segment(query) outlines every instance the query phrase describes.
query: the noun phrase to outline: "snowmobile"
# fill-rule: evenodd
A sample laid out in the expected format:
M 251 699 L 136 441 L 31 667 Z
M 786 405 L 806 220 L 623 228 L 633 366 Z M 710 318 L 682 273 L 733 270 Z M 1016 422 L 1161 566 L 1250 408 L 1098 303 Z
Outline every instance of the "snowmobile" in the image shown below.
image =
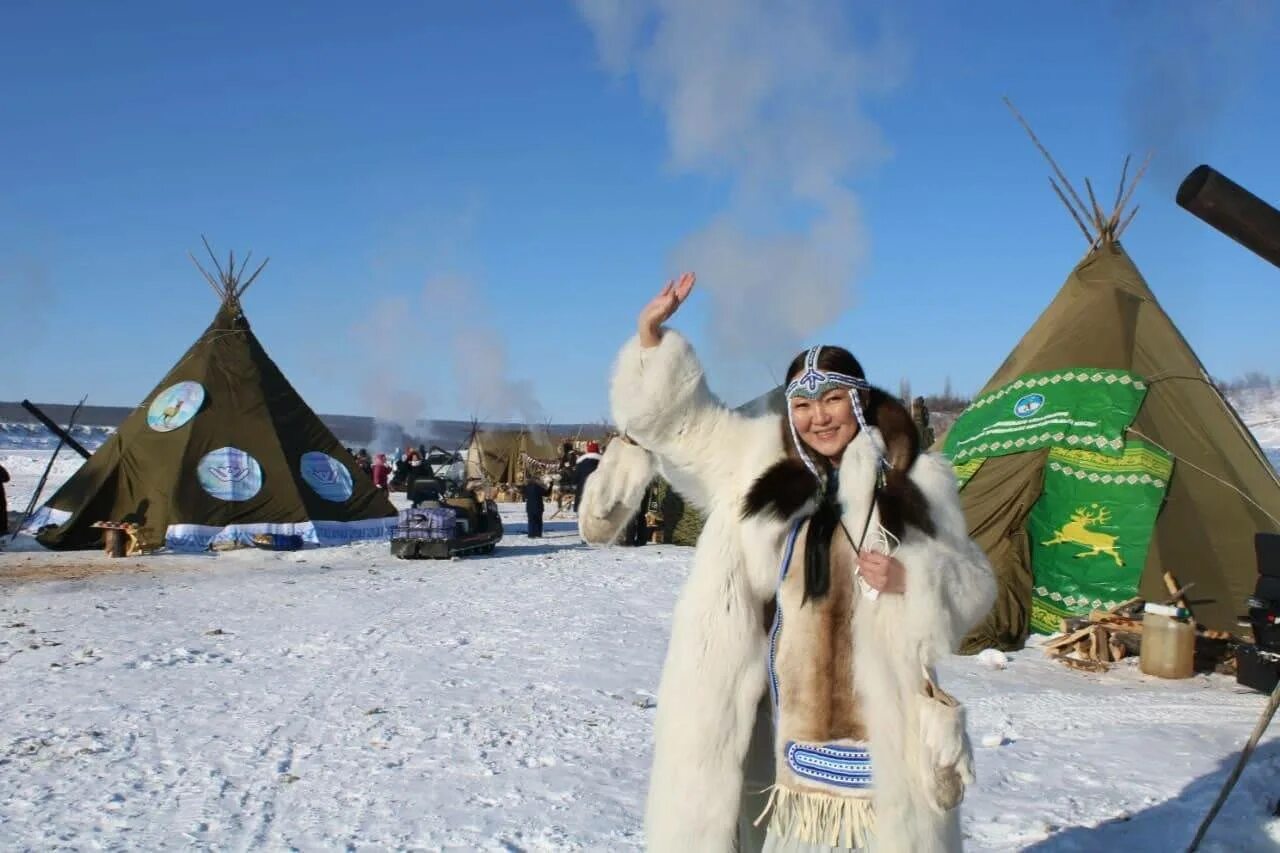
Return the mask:
M 408 496 L 414 505 L 400 512 L 398 523 L 390 543 L 391 554 L 402 559 L 446 559 L 450 557 L 492 553 L 504 532 L 500 515 L 494 501 L 487 499 L 482 500 L 469 493 L 453 496 L 445 496 L 446 485 L 438 480 L 416 479 Z

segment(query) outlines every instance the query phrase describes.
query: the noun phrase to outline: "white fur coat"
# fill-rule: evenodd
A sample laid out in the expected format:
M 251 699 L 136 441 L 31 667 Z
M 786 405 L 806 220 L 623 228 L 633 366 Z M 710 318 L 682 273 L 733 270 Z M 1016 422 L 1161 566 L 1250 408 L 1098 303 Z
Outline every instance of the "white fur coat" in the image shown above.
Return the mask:
M 634 337 L 619 353 L 611 386 L 612 413 L 619 428 L 638 444 L 613 441 L 583 494 L 580 527 L 587 541 L 612 542 L 637 506 L 645 485 L 656 471 L 706 516 L 689 579 L 677 602 L 658 695 L 654 753 L 645 823 L 648 848 L 657 852 L 733 850 L 745 757 L 757 706 L 765 690 L 767 646 L 765 606 L 774 594 L 788 521 L 764 514 L 742 519 L 741 501 L 756 478 L 785 454 L 778 416 L 747 418 L 728 409 L 710 393 L 695 353 L 684 338 L 669 329 L 658 346 L 645 349 Z M 968 745 L 933 702 L 922 701 L 921 671 L 952 652 L 968 629 L 986 615 L 995 597 L 994 577 L 984 554 L 968 537 L 953 472 L 946 459 L 925 453 L 909 472 L 929 503 L 938 534 L 932 538 L 910 529 L 895 554 L 907 571 L 905 595 L 884 595 L 859 607 L 854 619 L 855 670 L 876 758 L 876 850 L 918 852 L 959 850 L 958 810 L 937 807 L 934 772 L 949 766 L 968 776 Z M 862 529 L 875 468 L 870 436 L 859 435 L 845 452 L 840 471 L 840 493 L 848 529 Z

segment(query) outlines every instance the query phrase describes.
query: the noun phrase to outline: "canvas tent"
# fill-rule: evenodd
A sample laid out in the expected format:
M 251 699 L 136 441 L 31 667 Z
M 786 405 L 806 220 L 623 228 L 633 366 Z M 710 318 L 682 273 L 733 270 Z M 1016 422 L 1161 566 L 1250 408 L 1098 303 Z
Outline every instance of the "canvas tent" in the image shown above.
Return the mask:
M 465 443 L 464 458 L 466 482 L 473 484 L 523 484 L 525 469 L 534 467 L 549 475 L 559 469 L 563 445 L 570 442 L 580 454 L 589 442 L 598 442 L 603 448 L 612 433 L 606 427 L 596 424 L 545 424 L 538 427 L 485 424 L 473 419 L 470 436 Z
M 530 464 L 541 465 L 553 471 L 560 457 L 560 444 L 545 430 L 534 430 L 522 427 L 503 429 L 482 429 L 477 427 L 473 431 L 465 456 L 466 481 L 493 484 L 523 484 L 525 467 Z
M 103 533 L 93 522 L 132 522 L 139 525 L 141 541 L 181 550 L 200 550 L 222 541 L 249 542 L 255 534 L 300 535 L 306 543 L 324 545 L 389 536 L 397 515 L 384 492 L 377 490 L 326 426 L 300 397 L 257 340 L 241 307 L 241 297 L 258 273 L 241 283 L 233 258 L 228 268 L 206 276 L 222 303 L 211 325 L 116 431 L 53 496 L 27 526 L 45 546 L 56 549 L 80 549 L 100 546 Z
M 1123 186 L 1111 215 L 1102 214 L 1089 187 L 1089 206 L 1067 185 L 1072 201 L 1059 192 L 1089 240 L 1090 249 L 1043 312 L 939 444 L 956 465 L 969 532 L 991 557 L 1000 584 L 996 607 L 965 644 L 970 651 L 989 646 L 1019 648 L 1032 624 L 1051 631 L 1062 614 L 1086 612 L 1128 594 L 1158 601 L 1169 596 L 1162 576 L 1168 570 L 1180 584 L 1195 584 L 1188 594 L 1196 619 L 1212 629 L 1232 630 L 1256 579 L 1253 534 L 1280 529 L 1280 481 L 1253 437 L 1227 402 L 1119 242 L 1125 200 L 1132 194 Z

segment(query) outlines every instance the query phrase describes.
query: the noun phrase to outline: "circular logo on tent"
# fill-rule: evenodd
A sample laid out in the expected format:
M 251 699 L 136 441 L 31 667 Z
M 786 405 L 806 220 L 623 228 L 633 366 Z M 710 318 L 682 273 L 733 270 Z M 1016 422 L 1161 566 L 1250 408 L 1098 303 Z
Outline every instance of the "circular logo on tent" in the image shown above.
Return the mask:
M 1017 400 L 1014 406 L 1014 414 L 1019 418 L 1028 418 L 1045 405 L 1045 396 L 1039 393 L 1033 393 L 1024 396 Z
M 151 429 L 160 432 L 168 432 L 180 428 L 192 419 L 200 408 L 204 400 L 205 392 L 201 384 L 193 381 L 183 381 L 168 387 L 155 397 L 147 412 L 147 422 Z
M 224 447 L 206 454 L 198 463 L 198 476 L 200 484 L 207 493 L 216 498 L 228 501 L 244 501 L 252 498 L 260 491 L 263 481 L 262 471 L 258 461 L 243 451 L 233 447 Z
M 349 469 L 335 458 L 321 452 L 315 451 L 303 454 L 300 463 L 302 478 L 320 497 L 328 501 L 341 502 L 348 500 L 353 492 L 353 482 Z

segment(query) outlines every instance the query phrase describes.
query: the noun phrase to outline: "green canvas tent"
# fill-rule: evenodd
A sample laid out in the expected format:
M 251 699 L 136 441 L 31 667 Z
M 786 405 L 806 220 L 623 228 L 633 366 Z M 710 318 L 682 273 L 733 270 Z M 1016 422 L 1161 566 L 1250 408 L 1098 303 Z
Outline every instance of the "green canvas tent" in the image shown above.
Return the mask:
M 971 535 L 988 553 L 999 579 L 999 595 L 991 615 L 967 640 L 966 649 L 1021 647 L 1031 626 L 1054 631 L 1062 614 L 1081 613 L 1135 594 L 1154 601 L 1166 598 L 1165 571 L 1192 588 L 1187 594 L 1197 621 L 1216 630 L 1233 630 L 1255 583 L 1254 533 L 1280 529 L 1280 482 L 1264 454 L 1156 298 L 1118 240 L 1125 224 L 1122 200 L 1110 217 L 1081 203 L 1073 212 L 1091 247 L 1047 307 L 939 444 L 951 458 L 963 483 L 961 496 Z
M 377 490 L 335 437 L 297 393 L 252 332 L 239 300 L 258 273 L 241 283 L 233 261 L 227 270 L 206 276 L 222 302 L 211 325 L 110 437 L 33 517 L 28 527 L 47 548 L 81 549 L 101 546 L 102 532 L 94 522 L 131 522 L 138 525 L 140 541 L 179 550 L 201 550 L 226 540 L 248 543 L 258 534 L 298 535 L 308 544 L 325 545 L 390 536 L 397 514 L 384 492 Z

